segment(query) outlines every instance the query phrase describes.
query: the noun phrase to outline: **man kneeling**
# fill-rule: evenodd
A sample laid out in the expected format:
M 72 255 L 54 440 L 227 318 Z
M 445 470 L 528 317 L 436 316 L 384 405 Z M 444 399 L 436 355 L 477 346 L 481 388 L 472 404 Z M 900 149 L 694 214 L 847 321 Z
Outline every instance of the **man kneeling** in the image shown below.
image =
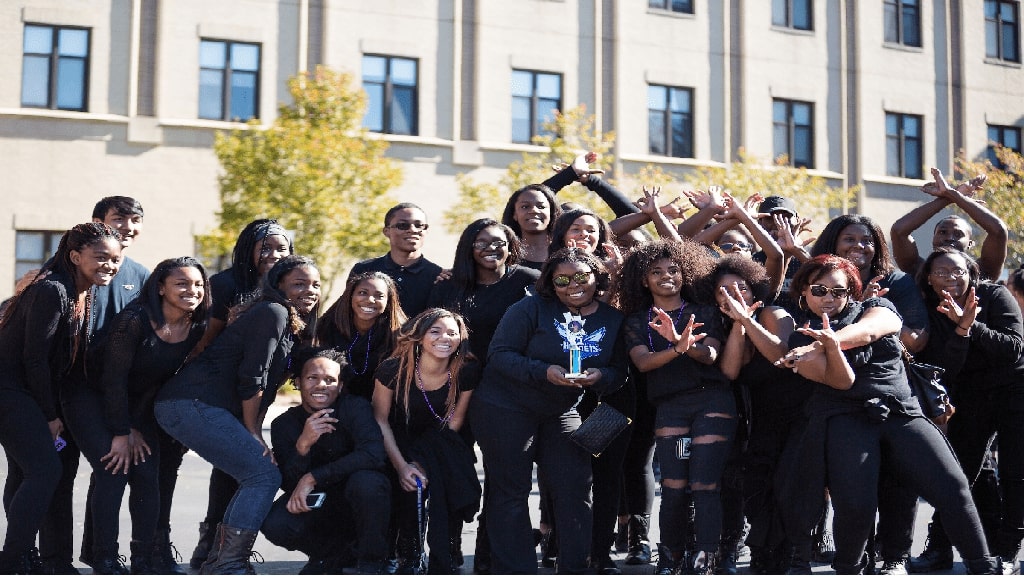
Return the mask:
M 330 349 L 312 349 L 299 352 L 301 372 L 295 381 L 301 393 L 301 404 L 286 411 L 271 423 L 273 451 L 282 475 L 284 494 L 274 504 L 262 527 L 265 537 L 273 544 L 306 553 L 311 558 L 300 574 L 341 573 L 341 569 L 356 558 L 359 573 L 380 573 L 387 553 L 386 535 L 391 502 L 389 481 L 383 471 L 387 461 L 380 429 L 375 420 L 371 406 L 366 400 L 343 392 L 339 376 L 346 361 L 343 353 Z

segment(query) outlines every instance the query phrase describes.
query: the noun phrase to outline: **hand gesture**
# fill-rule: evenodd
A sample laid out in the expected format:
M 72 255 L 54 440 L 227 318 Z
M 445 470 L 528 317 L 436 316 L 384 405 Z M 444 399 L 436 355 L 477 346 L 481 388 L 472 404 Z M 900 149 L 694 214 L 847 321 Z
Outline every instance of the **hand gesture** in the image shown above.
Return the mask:
M 117 435 L 112 438 L 110 451 L 101 458 L 101 463 L 106 463 L 104 470 L 110 471 L 111 474 L 127 474 L 131 464 L 131 452 L 129 435 Z
M 146 442 L 142 434 L 135 428 L 130 429 L 129 439 L 131 450 L 133 463 L 138 464 L 144 462 L 146 455 L 151 455 L 152 451 Z
M 805 248 L 815 242 L 817 238 L 813 234 L 811 227 L 812 219 L 808 217 L 801 217 L 796 226 L 796 230 L 795 234 L 799 237 L 801 237 L 801 245 Z
M 759 205 L 764 199 L 763 195 L 759 193 L 754 193 L 747 198 L 744 202 L 743 206 L 746 211 L 750 214 L 757 214 L 757 210 Z
M 800 363 L 809 361 L 814 358 L 823 353 L 822 347 L 815 342 L 810 344 L 794 348 L 789 351 L 781 358 L 773 364 L 778 367 L 792 369 L 794 373 L 798 372 L 800 367 Z M 805 324 L 803 328 L 797 330 L 809 329 L 809 326 Z
M 58 436 L 64 431 L 64 427 L 61 418 L 56 418 L 56 419 L 49 421 L 48 425 L 53 441 L 56 441 Z
M 869 281 L 864 288 L 861 295 L 860 301 L 864 301 L 873 297 L 881 297 L 888 293 L 889 288 L 882 288 L 880 282 L 884 277 L 884 275 L 879 275 L 869 280 Z
M 418 463 L 417 462 L 407 463 L 398 471 L 400 485 L 406 492 L 415 492 L 417 488 L 416 478 L 420 480 L 422 488 L 426 488 L 428 484 L 428 479 Z
M 676 198 L 667 203 L 662 205 L 660 209 L 667 219 L 670 220 L 684 219 L 687 210 L 680 206 L 679 203 L 682 197 L 678 196 Z
M 797 239 L 790 224 L 790 218 L 783 213 L 777 213 L 770 216 L 774 221 L 776 235 L 775 239 L 780 248 L 784 252 L 790 251 L 797 248 Z
M 598 155 L 592 151 L 587 153 L 576 156 L 571 166 L 580 181 L 584 181 L 589 175 L 601 175 L 605 173 L 602 169 L 592 169 L 589 165 L 597 161 Z
M 616 274 L 621 267 L 624 261 L 624 257 L 618 245 L 613 242 L 605 242 L 603 245 L 605 249 L 606 255 L 603 261 L 609 274 L 613 276 Z
M 748 306 L 739 287 L 738 283 L 734 282 L 731 286 L 724 286 L 719 288 L 720 293 L 724 296 L 724 301 L 719 306 L 720 311 L 728 317 L 736 321 L 751 317 L 754 311 L 761 307 L 762 303 L 757 300 Z
M 322 435 L 335 431 L 335 424 L 339 420 L 330 415 L 334 412 L 334 408 L 326 408 L 317 411 L 310 415 L 305 421 L 302 432 L 297 442 L 307 446 L 311 446 L 315 444 Z
M 661 186 L 654 186 L 648 190 L 648 186 L 643 186 L 642 189 L 644 196 L 637 201 L 636 205 L 640 210 L 643 213 L 653 217 L 654 213 L 659 209 L 657 205 L 657 198 L 661 191 Z
M 829 348 L 836 350 L 840 350 L 840 344 L 835 332 L 830 326 L 830 322 L 827 313 L 822 313 L 821 317 L 822 321 L 822 328 L 818 330 L 812 329 L 807 325 L 796 329 L 797 331 L 809 336 L 818 342 L 822 344 L 823 348 Z M 797 362 L 801 359 L 797 357 Z

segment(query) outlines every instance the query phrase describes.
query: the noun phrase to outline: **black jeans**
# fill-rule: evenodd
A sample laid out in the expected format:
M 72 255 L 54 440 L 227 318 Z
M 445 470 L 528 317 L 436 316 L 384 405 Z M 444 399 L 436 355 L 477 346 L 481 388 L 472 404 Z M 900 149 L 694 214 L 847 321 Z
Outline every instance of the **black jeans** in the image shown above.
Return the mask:
M 27 391 L 0 387 L 0 440 L 8 460 L 8 476 L 5 486 L 3 500 L 7 523 L 3 550 L 9 555 L 19 555 L 26 552 L 34 546 L 37 533 L 40 529 L 61 475 L 61 464 L 43 412 Z
M 620 499 L 623 488 L 623 465 L 632 434 L 632 425 L 617 436 L 599 457 L 592 457 L 591 461 L 593 484 L 592 557 L 609 553 L 613 542 Z M 635 390 L 632 382 L 627 380 L 627 384 L 614 393 L 606 396 L 601 400 L 618 410 L 631 419 L 635 418 L 636 406 Z M 597 404 L 596 399 L 591 399 L 586 408 L 581 407 L 581 416 L 585 419 Z
M 160 456 L 160 447 L 155 434 L 156 421 L 140 430 L 152 451 L 144 461 L 130 466 L 128 474 L 113 474 L 105 469 L 106 463 L 100 460 L 109 452 L 113 436 L 105 424 L 103 417 L 103 396 L 93 390 L 84 387 L 65 395 L 63 406 L 78 445 L 93 469 L 92 484 L 88 497 L 92 532 L 92 554 L 95 559 L 116 555 L 118 549 L 119 513 L 126 486 L 131 486 L 129 509 L 132 521 L 132 540 L 140 543 L 141 548 L 148 550 L 152 543 L 160 505 L 158 476 Z
M 265 537 L 272 543 L 290 550 L 298 550 L 314 558 L 327 558 L 339 555 L 342 543 L 357 540 L 356 553 L 360 560 L 374 562 L 383 560 L 387 553 L 386 537 L 391 511 L 391 487 L 387 476 L 382 472 L 371 470 L 358 470 L 350 475 L 344 482 L 326 489 L 315 488 L 327 494 L 323 507 L 300 514 L 291 514 L 286 507 L 292 492 L 286 492 L 275 501 L 261 528 Z
M 972 560 L 986 556 L 988 552 L 977 511 L 971 498 L 967 480 L 943 434 L 926 418 L 892 414 L 882 422 L 871 419 L 864 411 L 834 416 L 829 419 L 826 443 L 829 487 L 834 513 L 833 531 L 836 547 L 835 567 L 838 573 L 854 570 L 860 563 L 869 537 L 873 529 L 878 500 L 879 475 L 883 459 L 889 464 L 900 483 L 914 490 L 932 504 L 947 521 L 950 537 L 965 559 Z
M 650 515 L 652 510 L 655 498 L 655 478 L 652 465 L 655 448 L 654 426 L 655 408 L 647 399 L 646 376 L 638 371 L 630 372 L 630 379 L 636 383 L 636 411 L 630 434 L 630 439 L 622 466 L 623 485 L 619 511 L 619 515 Z
M 484 464 L 487 471 L 488 492 L 484 505 L 488 519 L 488 529 L 492 555 L 492 572 L 498 574 L 535 574 L 537 570 L 536 553 L 527 501 L 532 488 L 533 461 L 537 462 L 539 475 L 543 472 L 545 487 L 552 499 L 558 546 L 558 568 L 561 573 L 584 573 L 587 569 L 592 529 L 592 509 L 591 494 L 592 476 L 590 455 L 568 438 L 582 420 L 574 410 L 557 416 L 545 416 L 493 405 L 474 397 L 470 412 L 474 431 L 483 454 Z

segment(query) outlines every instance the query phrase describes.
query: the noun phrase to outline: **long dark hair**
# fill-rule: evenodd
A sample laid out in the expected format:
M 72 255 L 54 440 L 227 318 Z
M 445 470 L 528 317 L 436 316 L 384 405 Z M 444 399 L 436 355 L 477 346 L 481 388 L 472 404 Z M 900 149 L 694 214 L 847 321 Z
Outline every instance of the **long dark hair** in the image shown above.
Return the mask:
M 458 242 L 453 262 L 451 282 L 456 286 L 458 302 L 462 301 L 475 289 L 477 282 L 477 265 L 474 254 L 473 244 L 480 233 L 487 228 L 497 228 L 505 235 L 508 242 L 507 250 L 508 254 L 505 264 L 508 269 L 514 266 L 522 259 L 522 244 L 515 232 L 509 227 L 490 218 L 482 218 L 471 223 L 463 231 Z
M 290 254 L 294 254 L 294 246 L 284 227 L 275 219 L 258 219 L 249 223 L 239 235 L 233 250 L 231 272 L 236 288 L 236 301 L 227 304 L 230 306 L 241 303 L 256 296 L 260 285 L 260 278 L 258 262 L 254 262 L 253 255 L 255 248 L 266 242 L 267 237 L 274 235 L 280 235 L 286 238 L 288 242 Z
M 549 214 L 548 231 L 561 214 L 560 205 L 556 202 L 554 194 L 548 186 L 541 184 L 531 184 L 515 191 L 509 198 L 502 213 L 501 222 L 510 228 L 520 239 L 522 235 L 522 230 L 519 224 L 515 219 L 515 204 L 521 194 L 528 191 L 535 191 L 541 193 L 545 198 L 548 203 L 548 210 Z
M 345 339 L 351 341 L 355 339 L 357 333 L 352 306 L 353 295 L 357 287 L 365 280 L 378 280 L 385 283 L 388 301 L 383 312 L 376 318 L 373 328 L 373 346 L 381 345 L 388 354 L 396 346 L 398 330 L 408 320 L 401 307 L 395 281 L 388 275 L 377 270 L 354 275 L 348 279 L 344 292 L 324 313 L 318 323 L 317 338 L 321 345 L 328 343 L 327 341 L 335 332 Z
M 163 298 L 160 294 L 161 285 L 174 270 L 181 268 L 195 268 L 201 275 L 204 288 L 204 294 L 203 299 L 191 315 L 191 328 L 205 324 L 212 302 L 212 298 L 206 270 L 200 262 L 194 258 L 187 256 L 170 259 L 166 259 L 158 263 L 142 287 L 139 295 L 133 303 L 137 304 L 145 309 L 150 319 L 159 326 L 165 322 L 163 311 Z
M 433 324 L 442 318 L 452 318 L 458 326 L 461 340 L 456 350 L 448 359 L 448 366 L 451 376 L 450 385 L 445 403 L 444 415 L 450 414 L 458 398 L 459 388 L 458 382 L 461 370 L 465 363 L 474 358 L 470 351 L 468 329 L 462 315 L 442 308 L 429 308 L 405 323 L 400 331 L 398 343 L 391 357 L 398 358 L 397 377 L 395 392 L 395 403 L 403 406 L 408 420 L 409 414 L 409 393 L 416 385 L 416 366 L 422 351 L 422 343 Z
M 977 287 L 981 281 L 979 267 L 975 259 L 968 254 L 950 246 L 940 246 L 927 256 L 919 268 L 916 278 L 917 285 L 923 297 L 925 305 L 931 310 L 939 305 L 939 297 L 928 281 L 934 262 L 938 257 L 945 255 L 959 256 L 964 259 L 969 278 L 968 289 Z
M 872 234 L 874 245 L 874 255 L 871 262 L 870 277 L 888 274 L 894 270 L 895 265 L 883 232 L 877 223 L 867 216 L 846 214 L 838 216 L 828 223 L 819 236 L 812 248 L 811 255 L 816 256 L 824 254 L 836 254 L 838 240 L 842 230 L 851 225 L 862 225 L 868 228 Z
M 696 288 L 699 282 L 710 273 L 714 265 L 714 260 L 705 247 L 689 239 L 679 241 L 662 239 L 637 246 L 628 253 L 625 259 L 618 278 L 618 290 L 620 309 L 627 315 L 650 308 L 653 303 L 653 298 L 648 287 L 644 285 L 645 278 L 656 261 L 664 258 L 670 260 L 678 266 L 682 275 L 681 297 L 688 301 L 696 301 L 700 299 Z
M 562 213 L 554 222 L 551 228 L 551 242 L 549 248 L 549 252 L 555 252 L 566 247 L 565 237 L 571 227 L 576 220 L 584 216 L 592 216 L 598 223 L 598 242 L 594 253 L 603 259 L 608 256 L 605 243 L 615 238 L 606 221 L 590 209 L 579 207 Z

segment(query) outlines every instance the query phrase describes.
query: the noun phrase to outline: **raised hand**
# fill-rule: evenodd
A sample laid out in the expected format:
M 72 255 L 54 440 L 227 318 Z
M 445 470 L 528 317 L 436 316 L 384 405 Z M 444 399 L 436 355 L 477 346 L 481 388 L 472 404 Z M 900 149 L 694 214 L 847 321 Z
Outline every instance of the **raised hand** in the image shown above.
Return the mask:
M 860 301 L 864 301 L 872 297 L 881 297 L 888 293 L 889 288 L 882 288 L 880 282 L 884 277 L 884 275 L 879 275 L 869 280 L 869 281 L 862 292 Z
M 720 293 L 724 296 L 725 301 L 719 306 L 720 311 L 730 318 L 736 321 L 751 317 L 754 311 L 761 307 L 763 303 L 756 301 L 748 306 L 739 287 L 738 283 L 734 282 L 731 286 L 724 286 L 719 288 Z

